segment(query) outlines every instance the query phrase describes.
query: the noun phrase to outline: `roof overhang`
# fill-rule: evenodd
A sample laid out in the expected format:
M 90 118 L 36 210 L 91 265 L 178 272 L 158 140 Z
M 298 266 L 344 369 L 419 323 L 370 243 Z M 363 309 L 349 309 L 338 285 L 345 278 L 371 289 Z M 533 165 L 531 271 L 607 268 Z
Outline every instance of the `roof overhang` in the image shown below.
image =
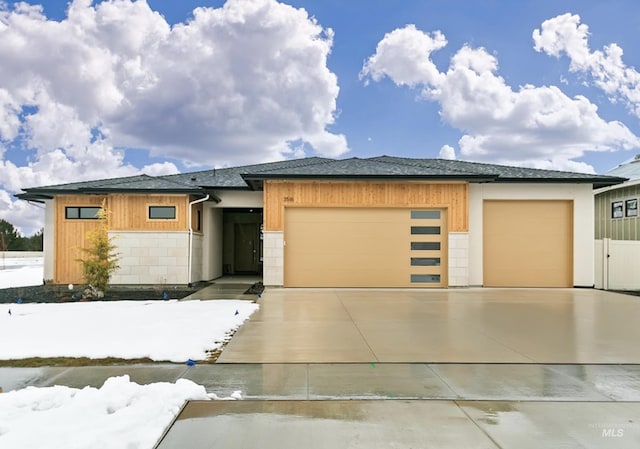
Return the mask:
M 47 200 L 53 199 L 57 195 L 106 195 L 112 193 L 139 194 L 173 194 L 192 195 L 200 197 L 205 197 L 209 195 L 209 201 L 220 203 L 221 199 L 211 191 L 200 189 L 165 190 L 143 189 L 126 189 L 91 188 L 87 189 L 79 189 L 71 191 L 67 190 L 52 190 L 30 189 L 22 193 L 13 196 L 22 200 L 43 203 Z
M 493 182 L 502 183 L 533 183 L 556 184 L 591 184 L 594 189 L 611 186 L 623 183 L 628 179 L 624 178 L 607 176 L 593 176 L 595 177 L 575 178 L 511 178 L 499 177 Z
M 241 174 L 242 178 L 252 190 L 262 190 L 265 180 L 288 180 L 311 181 L 357 181 L 361 180 L 372 181 L 398 181 L 465 182 L 483 183 L 495 181 L 496 176 L 476 175 L 438 175 L 434 176 L 414 175 L 370 175 L 324 174 L 320 175 L 298 174 Z

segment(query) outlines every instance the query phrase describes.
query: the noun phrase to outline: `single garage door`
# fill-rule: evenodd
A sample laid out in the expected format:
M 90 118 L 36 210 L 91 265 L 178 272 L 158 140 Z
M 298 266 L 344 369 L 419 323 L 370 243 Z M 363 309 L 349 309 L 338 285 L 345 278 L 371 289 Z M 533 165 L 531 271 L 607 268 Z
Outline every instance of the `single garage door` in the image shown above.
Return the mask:
M 447 286 L 446 240 L 446 209 L 362 208 L 336 208 L 286 207 L 285 212 L 285 256 L 284 277 L 285 287 L 441 287 Z
M 483 265 L 484 287 L 573 287 L 573 203 L 569 201 L 487 201 L 483 205 Z

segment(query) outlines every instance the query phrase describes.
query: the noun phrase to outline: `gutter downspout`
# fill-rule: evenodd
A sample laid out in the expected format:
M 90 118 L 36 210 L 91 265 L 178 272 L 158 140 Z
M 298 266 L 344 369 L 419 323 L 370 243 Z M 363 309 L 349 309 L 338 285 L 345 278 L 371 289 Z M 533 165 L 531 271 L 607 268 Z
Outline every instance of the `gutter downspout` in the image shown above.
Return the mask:
M 192 206 L 196 204 L 204 202 L 209 200 L 210 196 L 208 193 L 205 197 L 197 200 L 195 200 L 189 203 L 188 208 L 189 239 L 188 246 L 188 285 L 191 286 L 192 280 L 192 264 L 193 250 L 192 246 L 193 242 L 192 211 Z

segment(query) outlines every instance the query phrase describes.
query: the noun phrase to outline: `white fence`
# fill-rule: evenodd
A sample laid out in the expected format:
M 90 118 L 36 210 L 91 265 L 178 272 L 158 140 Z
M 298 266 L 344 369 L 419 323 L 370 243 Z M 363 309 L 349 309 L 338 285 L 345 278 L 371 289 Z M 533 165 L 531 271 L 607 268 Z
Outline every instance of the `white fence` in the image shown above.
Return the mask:
M 28 258 L 43 257 L 43 252 L 27 251 L 0 251 L 0 259 L 4 258 L 8 259 L 21 258 Z
M 640 290 L 640 241 L 627 241 L 619 240 L 603 239 L 595 241 L 595 288 L 609 290 Z

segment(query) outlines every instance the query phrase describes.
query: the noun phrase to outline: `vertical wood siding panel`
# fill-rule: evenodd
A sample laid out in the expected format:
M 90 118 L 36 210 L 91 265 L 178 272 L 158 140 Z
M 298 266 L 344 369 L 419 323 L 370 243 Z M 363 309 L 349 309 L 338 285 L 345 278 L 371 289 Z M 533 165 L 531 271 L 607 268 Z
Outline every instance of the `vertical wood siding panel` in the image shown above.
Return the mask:
M 99 207 L 106 196 L 57 196 L 55 200 L 55 214 L 56 228 L 54 248 L 55 252 L 54 283 L 83 283 L 81 264 L 77 261 L 83 257 L 82 248 L 86 247 L 86 236 L 88 232 L 96 229 L 99 223 L 95 220 L 65 220 L 65 207 L 70 206 L 82 206 Z
M 345 207 L 353 206 L 366 207 L 398 207 L 447 208 L 448 214 L 449 230 L 453 232 L 468 232 L 468 183 L 386 182 L 377 182 L 347 181 L 337 182 L 315 181 L 266 181 L 264 185 L 264 217 L 265 231 L 283 231 L 284 208 L 288 206 Z

